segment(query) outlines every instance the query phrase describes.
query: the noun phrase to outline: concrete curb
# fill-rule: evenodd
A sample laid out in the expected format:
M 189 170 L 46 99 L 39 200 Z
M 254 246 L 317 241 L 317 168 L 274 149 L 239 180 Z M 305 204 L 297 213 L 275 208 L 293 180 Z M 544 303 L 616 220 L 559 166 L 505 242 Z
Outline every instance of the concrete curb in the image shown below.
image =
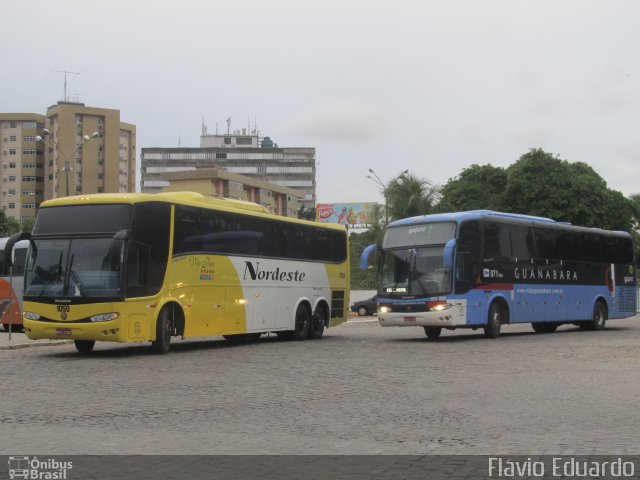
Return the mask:
M 0 350 L 11 350 L 15 349 L 24 348 L 44 346 L 49 346 L 67 344 L 72 342 L 72 340 L 52 340 L 47 342 L 35 341 L 27 343 L 20 341 L 20 343 L 12 343 L 0 344 Z

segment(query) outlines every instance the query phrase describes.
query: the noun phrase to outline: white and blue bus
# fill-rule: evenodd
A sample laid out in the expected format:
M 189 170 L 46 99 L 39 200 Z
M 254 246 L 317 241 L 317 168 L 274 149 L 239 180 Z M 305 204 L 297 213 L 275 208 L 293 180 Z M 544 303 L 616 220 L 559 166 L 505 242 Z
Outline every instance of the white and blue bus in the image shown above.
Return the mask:
M 422 326 L 428 338 L 437 338 L 443 329 L 482 328 L 488 338 L 498 338 L 503 324 L 531 323 L 536 332 L 553 332 L 561 324 L 574 324 L 585 330 L 602 330 L 606 320 L 633 316 L 636 312 L 636 280 L 633 243 L 629 233 L 574 226 L 546 218 L 480 210 L 413 217 L 391 223 L 386 230 L 382 246 L 372 245 L 362 253 L 361 268 L 367 268 L 368 258 L 373 251 L 380 253 L 378 272 L 378 319 L 381 326 Z

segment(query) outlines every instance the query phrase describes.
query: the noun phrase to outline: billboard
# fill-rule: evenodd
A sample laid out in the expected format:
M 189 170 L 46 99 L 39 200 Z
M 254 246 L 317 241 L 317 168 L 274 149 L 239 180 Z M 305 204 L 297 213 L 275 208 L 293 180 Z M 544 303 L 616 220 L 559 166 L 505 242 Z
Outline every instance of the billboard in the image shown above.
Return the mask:
M 321 203 L 316 205 L 316 221 L 323 223 L 334 223 L 346 225 L 353 227 L 363 227 L 370 223 L 369 219 L 373 210 L 378 205 L 375 203 L 368 203 Z

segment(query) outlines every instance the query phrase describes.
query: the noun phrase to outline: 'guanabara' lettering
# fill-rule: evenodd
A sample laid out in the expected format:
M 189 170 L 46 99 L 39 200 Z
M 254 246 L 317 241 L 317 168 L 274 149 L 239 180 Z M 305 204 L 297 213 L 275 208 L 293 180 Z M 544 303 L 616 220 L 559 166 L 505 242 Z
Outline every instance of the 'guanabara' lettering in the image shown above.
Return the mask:
M 300 272 L 299 270 L 291 271 L 284 271 L 277 267 L 272 270 L 260 270 L 260 262 L 256 262 L 254 267 L 253 262 L 245 261 L 245 270 L 243 280 L 247 280 L 247 273 L 251 280 L 270 280 L 284 282 L 301 282 L 305 277 L 305 272 Z

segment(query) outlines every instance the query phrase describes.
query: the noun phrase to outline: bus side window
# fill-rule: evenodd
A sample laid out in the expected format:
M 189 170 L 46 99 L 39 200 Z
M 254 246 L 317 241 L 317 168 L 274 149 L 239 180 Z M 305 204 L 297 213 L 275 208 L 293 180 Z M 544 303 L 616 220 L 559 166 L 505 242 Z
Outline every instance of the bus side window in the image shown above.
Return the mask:
M 509 225 L 498 222 L 493 222 L 485 221 L 483 224 L 484 239 L 483 260 L 490 263 L 499 263 L 509 261 L 511 254 L 511 249 L 509 231 Z
M 462 224 L 460 228 L 457 243 L 456 266 L 456 293 L 463 293 L 473 287 L 480 274 L 481 240 L 480 221 L 470 221 Z
M 534 257 L 534 248 L 533 235 L 530 228 L 525 225 L 510 225 L 512 252 L 512 257 L 518 261 L 528 261 Z
M 135 206 L 131 226 L 132 236 L 128 241 L 127 254 L 126 297 L 132 297 L 148 296 L 156 294 L 162 286 L 167 263 L 169 246 L 170 205 L 162 203 L 140 203 Z

